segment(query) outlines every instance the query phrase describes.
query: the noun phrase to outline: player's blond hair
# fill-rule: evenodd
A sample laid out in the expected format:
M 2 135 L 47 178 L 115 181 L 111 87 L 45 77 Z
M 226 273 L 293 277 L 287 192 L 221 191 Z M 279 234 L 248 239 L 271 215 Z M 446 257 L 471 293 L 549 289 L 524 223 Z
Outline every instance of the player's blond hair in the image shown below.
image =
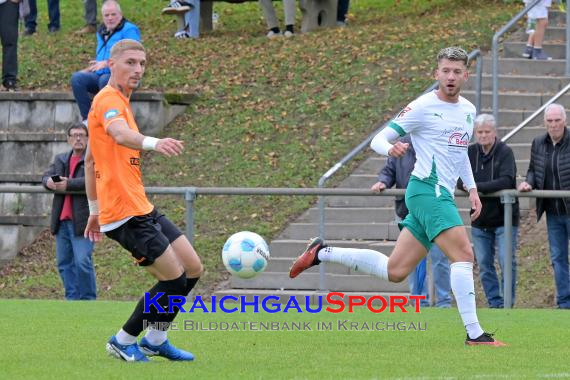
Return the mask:
M 468 63 L 468 55 L 465 50 L 459 47 L 451 46 L 453 47 L 447 47 L 440 50 L 437 56 L 437 62 L 439 63 L 441 60 L 446 59 L 450 61 L 462 61 L 467 67 Z
M 140 51 L 145 52 L 143 45 L 139 42 L 135 40 L 128 39 L 124 39 L 117 42 L 111 49 L 110 58 L 116 58 L 126 51 L 131 50 L 136 50 Z

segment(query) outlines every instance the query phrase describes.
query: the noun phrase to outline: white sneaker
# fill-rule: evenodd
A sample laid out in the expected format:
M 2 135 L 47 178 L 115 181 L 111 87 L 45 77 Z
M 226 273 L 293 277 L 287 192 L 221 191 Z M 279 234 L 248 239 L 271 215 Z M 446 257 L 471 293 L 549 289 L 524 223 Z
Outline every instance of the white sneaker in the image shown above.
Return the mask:
M 267 38 L 272 39 L 277 38 L 282 36 L 281 32 L 277 33 L 271 30 L 267 33 Z
M 293 37 L 294 35 L 294 33 L 288 30 L 287 29 L 284 33 L 284 37 L 289 38 Z
M 185 13 L 191 10 L 192 9 L 192 5 L 191 4 L 186 2 L 187 1 L 171 1 L 169 5 L 166 7 L 162 9 L 162 13 L 165 14 L 172 14 Z

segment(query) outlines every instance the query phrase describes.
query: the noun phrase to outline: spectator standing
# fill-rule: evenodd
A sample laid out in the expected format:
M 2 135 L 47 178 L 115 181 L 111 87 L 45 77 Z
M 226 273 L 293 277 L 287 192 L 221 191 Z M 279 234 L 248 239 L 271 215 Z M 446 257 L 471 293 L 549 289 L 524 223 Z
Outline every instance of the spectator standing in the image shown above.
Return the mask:
M 474 246 L 475 256 L 479 266 L 479 276 L 490 308 L 504 308 L 503 291 L 506 253 L 505 248 L 505 239 L 511 239 L 512 255 L 512 299 L 514 304 L 516 283 L 516 249 L 519 218 L 519 205 L 518 200 L 513 204 L 512 227 L 512 236 L 505 236 L 504 219 L 504 207 L 499 198 L 482 198 L 482 211 L 480 217 L 472 222 L 472 241 Z M 468 152 L 474 177 L 478 191 L 485 194 L 507 189 L 516 189 L 516 163 L 512 149 L 496 138 L 496 126 L 494 116 L 487 114 L 479 114 L 475 120 L 475 132 L 476 144 L 469 145 Z M 499 282 L 494 262 L 497 252 L 499 265 L 501 269 L 501 281 Z
M 91 61 L 88 67 L 73 74 L 71 80 L 71 84 L 74 96 L 80 111 L 82 122 L 86 123 L 88 114 L 91 106 L 93 96 L 106 85 L 109 79 L 110 75 L 108 64 L 111 48 L 119 41 L 125 39 L 130 39 L 140 41 L 140 32 L 138 27 L 123 17 L 119 3 L 113 0 L 106 0 L 102 6 L 102 11 L 103 23 L 99 28 L 97 32 L 97 42 L 96 57 L 94 61 Z
M 85 26 L 79 30 L 74 33 L 78 34 L 85 34 L 96 33 L 97 29 L 97 0 L 83 0 L 84 6 L 84 12 Z
M 546 28 L 548 24 L 548 9 L 551 5 L 551 0 L 542 0 L 529 11 L 527 15 L 529 20 L 535 20 L 534 27 L 534 32 L 531 32 L 533 28 L 529 27 L 529 35 L 526 48 L 522 55 L 523 57 L 538 60 L 551 60 L 552 58 L 545 53 L 542 49 Z M 524 0 L 525 6 L 526 6 L 533 0 Z
M 63 283 L 67 300 L 94 300 L 96 296 L 96 278 L 92 259 L 93 243 L 88 239 L 84 238 L 83 234 L 89 215 L 89 210 L 86 196 L 82 194 L 64 194 L 56 193 L 53 199 L 50 229 L 56 238 L 56 260 L 59 273 Z M 43 174 L 42 183 L 47 189 L 55 191 L 85 191 L 85 182 L 84 161 L 88 138 L 88 129 L 81 124 L 68 129 L 68 142 L 72 149 L 67 152 L 57 155 L 47 171 Z
M 531 154 L 526 180 L 519 185 L 519 191 L 526 192 L 534 189 L 541 190 L 570 190 L 570 136 L 566 124 L 566 111 L 562 105 L 554 103 L 545 108 L 544 121 L 547 133 L 537 137 L 532 141 Z M 537 221 L 541 218 L 542 214 L 546 212 L 546 220 L 551 259 L 557 292 L 556 301 L 559 308 L 564 309 L 570 309 L 570 280 L 569 276 L 568 245 L 570 237 L 570 198 L 536 198 Z
M 47 0 L 49 21 L 48 28 L 48 33 L 54 33 L 60 31 L 60 13 L 59 0 Z M 36 32 L 37 22 L 37 0 L 29 0 L 30 13 L 24 18 L 25 22 L 25 28 L 24 35 L 31 35 Z
M 396 189 L 405 189 L 407 186 L 416 161 L 415 151 L 409 136 L 405 136 L 399 140 L 410 145 L 404 156 L 398 158 L 394 157 L 388 157 L 387 163 L 378 175 L 378 182 L 373 185 L 371 189 L 380 192 L 395 185 Z M 437 307 L 447 308 L 451 307 L 451 297 L 450 270 L 449 263 L 447 258 L 435 243 L 428 254 L 432 264 L 432 272 L 436 289 Z M 426 299 L 421 301 L 421 306 L 430 306 L 427 282 L 427 257 L 420 262 L 416 268 L 408 277 L 409 288 L 412 295 L 425 295 Z M 395 207 L 396 215 L 400 220 L 404 220 L 408 213 L 403 195 L 395 198 Z
M 279 23 L 272 0 L 259 0 L 259 3 L 263 11 L 267 26 L 269 30 L 266 36 L 271 39 L 282 35 L 279 27 Z M 295 0 L 283 0 L 284 13 L 285 17 L 285 31 L 282 36 L 289 37 L 293 37 L 295 32 L 294 31 L 295 18 L 296 4 Z
M 17 82 L 18 65 L 17 54 L 18 30 L 19 6 L 19 0 L 0 0 L 0 38 L 2 46 L 2 83 L 4 88 L 9 91 L 15 91 Z

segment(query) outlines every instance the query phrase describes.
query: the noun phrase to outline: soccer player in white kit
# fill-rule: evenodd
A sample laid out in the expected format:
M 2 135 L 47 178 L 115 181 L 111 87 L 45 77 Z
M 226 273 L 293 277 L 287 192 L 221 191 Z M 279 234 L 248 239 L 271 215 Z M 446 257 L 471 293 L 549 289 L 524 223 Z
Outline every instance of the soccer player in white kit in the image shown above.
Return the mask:
M 356 270 L 395 282 L 402 282 L 427 253 L 435 241 L 451 262 L 451 285 L 462 320 L 467 332 L 466 345 L 480 345 L 505 346 L 490 334 L 483 331 L 477 318 L 473 276 L 473 266 L 474 256 L 468 236 L 452 196 L 459 176 L 468 190 L 473 221 L 479 216 L 482 206 L 478 195 L 467 152 L 467 148 L 472 135 L 476 110 L 472 103 L 459 95 L 461 87 L 468 80 L 468 55 L 463 49 L 456 47 L 447 47 L 438 52 L 435 77 L 439 82 L 439 88 L 421 96 L 412 102 L 385 128 L 371 141 L 371 148 L 380 154 L 399 157 L 405 154 L 409 144 L 399 142 L 391 143 L 399 137 L 409 133 L 416 151 L 417 160 L 406 191 L 405 201 L 410 213 L 399 225 L 401 232 L 390 257 L 374 250 L 364 249 L 329 247 L 319 238 L 311 239 L 306 250 L 294 263 L 289 276 L 294 279 L 303 271 L 323 261 L 342 264 Z

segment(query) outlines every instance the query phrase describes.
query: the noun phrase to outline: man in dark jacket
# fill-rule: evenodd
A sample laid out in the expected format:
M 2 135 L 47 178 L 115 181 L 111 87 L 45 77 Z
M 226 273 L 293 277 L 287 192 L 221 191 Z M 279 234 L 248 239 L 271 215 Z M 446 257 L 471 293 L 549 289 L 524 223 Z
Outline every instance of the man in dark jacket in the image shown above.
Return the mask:
M 480 271 L 480 279 L 490 308 L 504 308 L 503 292 L 505 260 L 505 238 L 511 239 L 512 255 L 512 298 L 514 303 L 516 282 L 516 258 L 515 258 L 519 216 L 519 208 L 518 199 L 513 206 L 512 233 L 510 237 L 505 237 L 504 220 L 504 207 L 499 197 L 481 198 L 482 204 L 482 210 L 479 218 L 472 222 L 472 239 L 476 258 Z M 468 153 L 475 181 L 479 192 L 485 194 L 507 189 L 516 189 L 516 165 L 512 149 L 496 138 L 496 128 L 494 116 L 487 114 L 480 114 L 475 121 L 475 136 L 477 143 L 469 146 Z M 499 264 L 503 278 L 499 284 L 494 262 L 497 249 Z
M 566 126 L 566 111 L 562 105 L 554 103 L 545 108 L 544 121 L 547 130 L 546 134 L 537 137 L 532 141 L 531 154 L 526 180 L 519 185 L 519 191 L 544 190 L 570 190 L 570 136 Z M 536 198 L 537 217 L 538 221 L 545 212 L 546 218 L 551 259 L 554 272 L 557 294 L 557 305 L 563 309 L 570 309 L 570 288 L 568 250 L 568 244 L 570 236 L 570 198 Z
M 404 189 L 407 187 L 416 159 L 415 151 L 412 146 L 410 135 L 400 138 L 401 142 L 411 144 L 405 155 L 399 158 L 389 157 L 385 166 L 380 172 L 378 176 L 378 182 L 372 186 L 372 190 L 377 191 L 381 191 L 394 186 L 398 189 Z M 449 260 L 435 243 L 427 255 L 431 260 L 437 301 L 435 305 L 442 308 L 447 308 L 451 307 L 451 296 L 450 273 Z M 421 306 L 429 306 L 429 298 L 427 282 L 427 256 L 418 265 L 415 270 L 408 277 L 408 281 L 411 295 L 425 295 L 427 300 L 421 300 Z M 408 213 L 403 195 L 395 198 L 395 209 L 397 217 L 403 220 Z
M 53 200 L 50 231 L 56 236 L 56 257 L 58 269 L 65 289 L 65 299 L 70 300 L 94 300 L 96 296 L 96 280 L 92 259 L 93 243 L 83 236 L 89 214 L 87 199 L 84 194 L 73 195 L 56 193 Z M 57 155 L 42 179 L 43 185 L 47 188 L 54 191 L 85 191 L 84 168 L 84 159 L 88 138 L 88 129 L 81 124 L 68 129 L 68 142 L 72 147 L 71 151 Z

